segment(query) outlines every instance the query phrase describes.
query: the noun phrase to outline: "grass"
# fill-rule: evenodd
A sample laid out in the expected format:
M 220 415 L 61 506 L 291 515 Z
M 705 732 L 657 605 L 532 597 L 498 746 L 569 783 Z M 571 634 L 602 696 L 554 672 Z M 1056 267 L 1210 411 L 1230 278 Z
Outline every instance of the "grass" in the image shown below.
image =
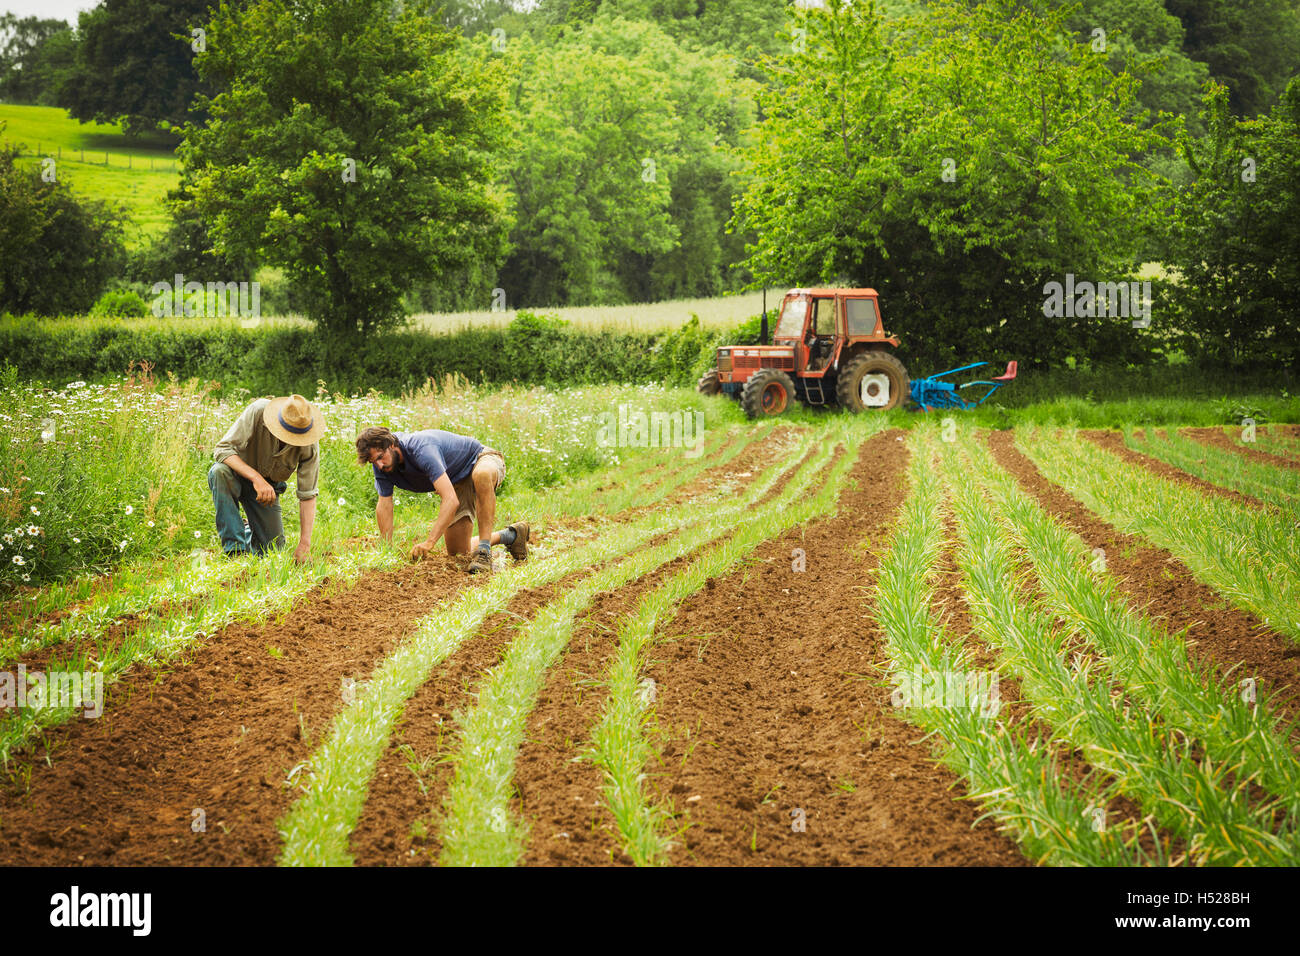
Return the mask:
M 171 220 L 163 204 L 166 194 L 179 183 L 179 170 L 172 143 L 164 137 L 127 138 L 117 124 L 79 123 L 60 108 L 6 104 L 0 104 L 0 122 L 5 125 L 0 137 L 23 150 L 22 164 L 37 164 L 46 155 L 56 159 L 56 175 L 81 198 L 111 202 L 124 207 L 131 224 L 127 234 L 127 248 L 136 248 L 164 232 Z
M 531 311 L 558 315 L 578 328 L 644 332 L 678 328 L 697 314 L 702 326 L 708 328 L 732 328 L 746 321 L 763 310 L 763 293 L 759 291 L 717 297 L 674 300 L 654 303 L 601 306 L 522 306 Z M 415 326 L 436 332 L 456 331 L 461 329 L 506 326 L 517 314 L 513 307 L 509 309 L 414 315 L 411 320 Z M 775 325 L 775 313 L 786 290 L 769 289 L 766 296 L 771 323 Z

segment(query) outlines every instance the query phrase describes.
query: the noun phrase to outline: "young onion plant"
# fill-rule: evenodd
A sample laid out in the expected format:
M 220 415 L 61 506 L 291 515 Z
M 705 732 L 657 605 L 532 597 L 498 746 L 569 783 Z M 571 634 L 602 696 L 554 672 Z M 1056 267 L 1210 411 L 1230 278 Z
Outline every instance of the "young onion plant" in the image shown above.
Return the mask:
M 1045 865 L 1131 865 L 1152 862 L 1139 843 L 1139 833 L 1096 826 L 1096 812 L 1114 796 L 1115 786 L 1094 773 L 1081 783 L 1072 783 L 1061 768 L 1049 742 L 986 706 L 911 706 L 907 701 L 900 714 L 937 737 L 942 762 L 965 780 L 970 793 L 988 815 L 1013 834 L 1028 856 Z M 969 673 L 972 667 L 970 652 L 944 630 L 933 609 L 937 561 L 944 543 L 942 486 L 935 463 L 935 428 L 921 425 L 910 438 L 909 493 L 877 577 L 877 616 L 885 633 L 891 676 L 896 686 L 905 686 L 918 675 Z
M 1070 429 L 1056 436 L 1044 429 L 1029 427 L 1017 430 L 1017 447 L 1029 457 L 1046 479 L 1061 486 L 1100 518 L 1126 533 L 1141 535 L 1180 559 L 1195 577 L 1294 642 L 1300 642 L 1300 524 L 1281 513 L 1211 497 L 1126 462 L 1089 442 Z
M 1273 505 L 1300 519 L 1300 471 L 1264 464 L 1232 451 L 1195 441 L 1172 430 L 1161 432 L 1151 429 L 1140 430 L 1127 428 L 1124 435 L 1127 446 L 1213 484 L 1253 497 L 1264 503 Z
M 1210 666 L 1191 662 L 1181 636 L 1168 634 L 1126 603 L 1109 573 L 1093 569 L 1094 556 L 1084 541 L 1049 517 L 1039 505 L 1019 489 L 1014 478 L 997 467 L 990 454 L 968 435 L 962 443 L 963 473 L 975 475 L 997 506 L 1007 542 L 1026 551 L 1044 594 L 1044 605 L 1104 658 L 1113 677 L 1129 695 L 1190 738 L 1221 764 L 1237 768 L 1233 775 L 1256 783 L 1268 790 L 1290 820 L 1300 820 L 1300 768 L 1290 744 L 1294 726 L 1280 726 L 1267 694 L 1256 694 L 1253 681 L 1245 695 L 1236 683 L 1221 683 Z
M 1300 861 L 1300 849 L 1288 834 L 1276 834 L 1275 807 L 1255 804 L 1250 795 L 1252 780 L 1239 764 L 1218 757 L 1115 685 L 1113 663 L 1104 656 L 1091 667 L 1074 666 L 1065 660 L 1064 637 L 1053 616 L 1021 591 L 1017 557 L 1006 544 L 992 508 L 960 469 L 955 447 L 945 454 L 945 476 L 952 494 L 961 542 L 958 560 L 977 632 L 1000 653 L 1017 675 L 1033 716 L 1051 727 L 1057 737 L 1079 749 L 1092 766 L 1114 777 L 1119 788 L 1172 834 L 1186 840 L 1188 860 L 1197 864 L 1224 865 L 1252 864 L 1293 865 Z

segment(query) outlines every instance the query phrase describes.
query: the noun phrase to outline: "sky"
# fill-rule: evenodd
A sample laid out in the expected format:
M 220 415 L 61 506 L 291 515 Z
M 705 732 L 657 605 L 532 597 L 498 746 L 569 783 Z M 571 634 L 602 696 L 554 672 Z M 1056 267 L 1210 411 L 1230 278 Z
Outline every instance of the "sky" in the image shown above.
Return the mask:
M 98 5 L 98 0 L 0 0 L 0 13 L 7 12 L 12 13 L 21 18 L 37 16 L 43 19 L 61 18 L 76 26 L 78 12 L 91 9 Z

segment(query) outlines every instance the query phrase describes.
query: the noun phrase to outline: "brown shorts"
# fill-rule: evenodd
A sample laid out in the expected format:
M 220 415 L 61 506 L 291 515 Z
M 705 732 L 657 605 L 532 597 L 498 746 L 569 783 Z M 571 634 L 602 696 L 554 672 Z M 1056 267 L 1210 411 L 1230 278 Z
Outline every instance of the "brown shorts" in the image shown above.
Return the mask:
M 477 495 L 473 482 L 473 469 L 470 475 L 453 485 L 459 504 L 452 522 L 453 525 L 467 516 L 472 522 L 477 520 L 476 511 Z M 496 472 L 494 491 L 498 491 L 505 477 L 505 463 L 502 454 L 494 449 L 484 448 L 476 459 L 475 468 L 481 463 L 485 463 L 495 468 Z

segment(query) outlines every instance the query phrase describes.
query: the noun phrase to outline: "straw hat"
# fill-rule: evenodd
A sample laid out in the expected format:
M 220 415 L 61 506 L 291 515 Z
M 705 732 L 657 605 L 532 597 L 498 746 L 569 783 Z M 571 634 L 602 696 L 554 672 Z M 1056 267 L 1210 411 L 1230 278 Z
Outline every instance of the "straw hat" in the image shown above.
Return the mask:
M 265 425 L 275 437 L 288 444 L 296 446 L 308 446 L 318 441 L 327 429 L 323 416 L 315 406 L 300 395 L 294 394 L 288 397 L 273 398 L 264 410 L 263 419 Z

